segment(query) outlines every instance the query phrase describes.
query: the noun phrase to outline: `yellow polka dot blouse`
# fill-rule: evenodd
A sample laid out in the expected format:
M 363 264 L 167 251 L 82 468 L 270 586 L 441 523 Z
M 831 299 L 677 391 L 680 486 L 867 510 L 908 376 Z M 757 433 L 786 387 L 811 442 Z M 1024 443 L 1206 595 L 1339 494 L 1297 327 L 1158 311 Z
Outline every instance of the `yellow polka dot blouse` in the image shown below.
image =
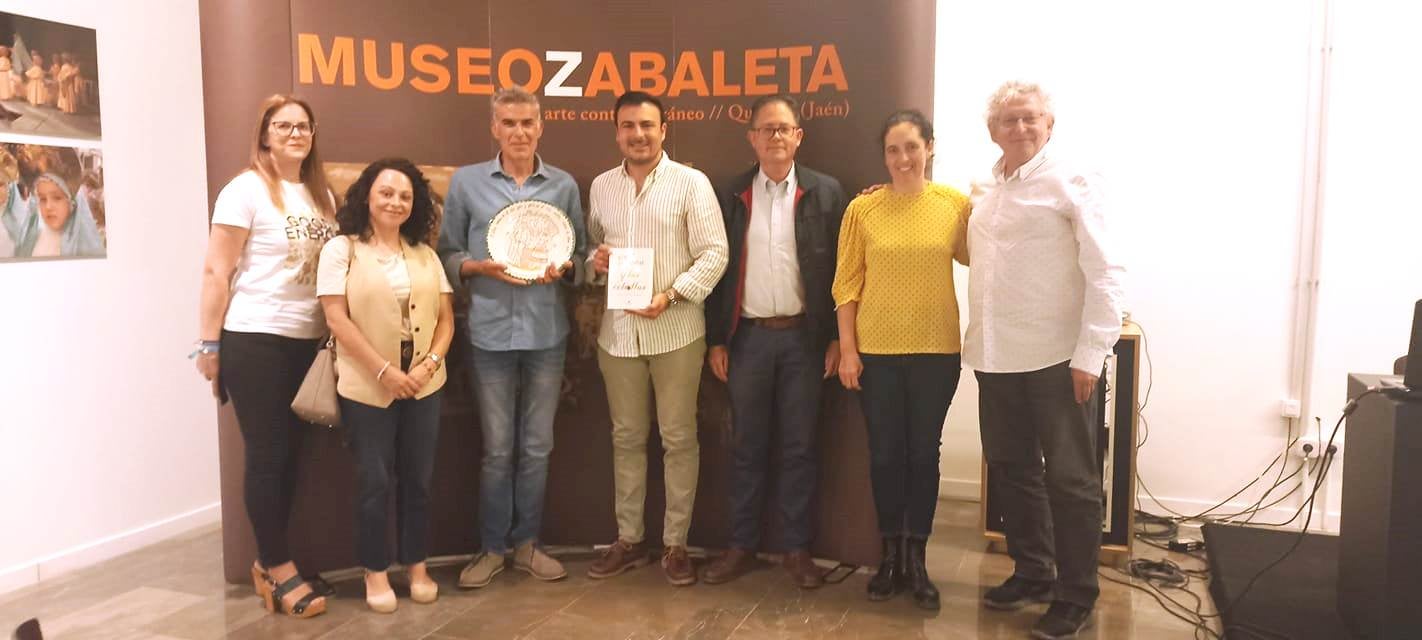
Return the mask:
M 966 231 L 971 204 L 963 194 L 948 186 L 930 183 L 918 194 L 904 195 L 885 188 L 852 200 L 845 213 L 838 243 L 838 264 L 832 290 L 836 306 L 858 301 L 856 324 L 859 352 L 868 354 L 957 353 L 961 350 L 959 314 L 952 273 L 954 257 L 967 264 Z

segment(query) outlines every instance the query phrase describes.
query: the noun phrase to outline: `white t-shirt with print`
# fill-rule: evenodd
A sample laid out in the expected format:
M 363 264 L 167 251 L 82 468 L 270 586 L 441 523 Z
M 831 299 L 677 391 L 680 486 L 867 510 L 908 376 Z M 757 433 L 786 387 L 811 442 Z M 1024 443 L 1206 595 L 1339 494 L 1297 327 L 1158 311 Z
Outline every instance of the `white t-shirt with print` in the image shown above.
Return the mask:
M 223 188 L 216 201 L 212 223 L 248 229 L 249 236 L 237 266 L 224 328 L 230 331 L 274 334 L 294 338 L 316 338 L 328 333 L 316 295 L 317 264 L 323 244 L 337 232 L 334 222 L 322 217 L 304 184 L 282 181 L 283 209 L 276 208 L 261 176 L 249 170 L 236 177 Z

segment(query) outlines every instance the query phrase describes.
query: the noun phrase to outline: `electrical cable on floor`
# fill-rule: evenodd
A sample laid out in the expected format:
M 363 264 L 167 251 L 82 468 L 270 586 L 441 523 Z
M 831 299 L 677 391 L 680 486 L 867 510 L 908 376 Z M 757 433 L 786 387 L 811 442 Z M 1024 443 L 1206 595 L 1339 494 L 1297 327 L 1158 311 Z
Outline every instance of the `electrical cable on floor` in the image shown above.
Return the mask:
M 1126 586 L 1143 592 L 1155 599 L 1162 609 L 1172 616 L 1189 624 L 1194 628 L 1196 638 L 1208 638 L 1219 640 L 1223 638 L 1222 634 L 1214 630 L 1205 618 L 1206 615 L 1212 616 L 1215 614 L 1201 614 L 1199 607 L 1192 609 L 1166 595 L 1147 580 L 1151 588 L 1144 587 L 1130 580 L 1121 580 L 1113 577 L 1103 570 L 1098 570 L 1098 575 L 1105 580 Z M 1172 605 L 1180 610 L 1173 609 Z
M 859 570 L 860 566 L 841 562 L 824 574 L 822 579 L 825 584 L 839 584 L 843 582 Z M 844 572 L 841 574 L 837 574 L 837 572 Z

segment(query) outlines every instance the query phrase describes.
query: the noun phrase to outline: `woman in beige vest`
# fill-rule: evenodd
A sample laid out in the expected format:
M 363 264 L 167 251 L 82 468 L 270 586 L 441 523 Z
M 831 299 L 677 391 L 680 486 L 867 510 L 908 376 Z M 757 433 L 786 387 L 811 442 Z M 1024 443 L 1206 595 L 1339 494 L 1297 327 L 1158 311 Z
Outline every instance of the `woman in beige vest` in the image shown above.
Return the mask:
M 365 569 L 366 601 L 375 612 L 394 612 L 397 600 L 389 582 L 388 501 L 391 484 L 398 490 L 398 562 L 408 569 L 411 599 L 422 604 L 435 601 L 438 588 L 426 572 L 430 485 L 439 428 L 441 389 L 447 377 L 442 363 L 453 336 L 452 290 L 435 250 L 426 241 L 436 223 L 428 182 L 408 159 L 383 159 L 369 165 L 350 188 L 337 218 L 342 233 L 322 250 L 316 290 L 337 345 L 337 390 L 357 469 L 358 560 Z

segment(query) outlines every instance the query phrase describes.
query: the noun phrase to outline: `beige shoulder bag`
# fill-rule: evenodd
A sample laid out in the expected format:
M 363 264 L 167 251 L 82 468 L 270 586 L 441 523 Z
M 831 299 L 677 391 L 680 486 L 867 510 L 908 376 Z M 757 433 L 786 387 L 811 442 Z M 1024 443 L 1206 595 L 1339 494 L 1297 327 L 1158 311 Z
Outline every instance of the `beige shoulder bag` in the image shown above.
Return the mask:
M 341 426 L 339 403 L 337 393 L 336 359 L 334 338 L 333 334 L 327 338 L 322 349 L 317 353 L 300 386 L 291 404 L 292 411 L 299 417 L 311 423 L 333 427 Z M 354 251 L 352 246 L 352 260 Z

